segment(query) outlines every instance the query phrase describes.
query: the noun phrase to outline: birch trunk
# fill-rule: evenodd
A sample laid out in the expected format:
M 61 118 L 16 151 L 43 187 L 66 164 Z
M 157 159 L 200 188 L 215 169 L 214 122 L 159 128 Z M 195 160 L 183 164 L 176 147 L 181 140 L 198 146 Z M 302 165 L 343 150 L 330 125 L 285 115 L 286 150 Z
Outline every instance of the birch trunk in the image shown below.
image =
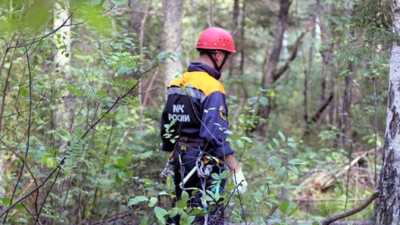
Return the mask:
M 400 44 L 398 41 L 394 41 L 391 52 L 390 65 L 388 100 L 387 116 L 385 137 L 384 152 L 383 156 L 384 160 L 382 169 L 380 173 L 379 186 L 379 196 L 376 205 L 376 224 L 392 225 L 396 225 L 400 224 L 400 88 Z M 400 33 L 400 0 L 392 0 L 393 20 L 393 27 L 397 37 Z
M 58 129 L 63 129 L 72 134 L 73 129 L 74 111 L 75 100 L 73 96 L 67 91 L 65 85 L 72 84 L 73 80 L 71 74 L 70 66 L 71 60 L 71 22 L 69 8 L 69 1 L 65 0 L 63 5 L 58 2 L 54 2 L 54 22 L 53 24 L 54 28 L 58 28 L 60 26 L 64 23 L 66 24 L 55 34 L 54 39 L 55 44 L 57 48 L 56 53 L 54 58 L 55 66 L 55 72 L 57 76 L 61 78 L 61 84 L 56 84 L 56 88 L 61 86 L 62 94 L 62 100 L 57 109 L 55 116 L 55 124 Z M 67 141 L 62 141 L 59 143 L 61 151 L 65 151 L 67 147 Z M 68 20 L 67 24 L 64 22 Z
M 183 0 L 163 0 L 164 22 L 163 29 L 164 33 L 163 38 L 164 36 L 163 45 L 164 51 L 168 52 L 173 53 L 177 56 L 179 56 L 181 52 L 182 26 L 183 2 Z M 178 57 L 172 57 L 175 59 L 170 59 L 166 60 L 164 67 L 165 81 L 167 85 L 176 75 L 182 72 L 182 65 Z

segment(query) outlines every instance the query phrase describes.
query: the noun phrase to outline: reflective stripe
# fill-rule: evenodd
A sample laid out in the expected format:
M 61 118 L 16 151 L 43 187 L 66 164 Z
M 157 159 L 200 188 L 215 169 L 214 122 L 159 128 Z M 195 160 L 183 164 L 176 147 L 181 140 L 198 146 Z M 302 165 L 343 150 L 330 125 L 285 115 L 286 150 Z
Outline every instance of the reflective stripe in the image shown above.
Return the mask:
M 188 87 L 184 88 L 174 87 L 169 87 L 167 91 L 167 94 L 170 95 L 174 94 L 183 95 L 189 96 L 193 98 L 198 99 L 202 102 L 205 100 L 206 96 L 200 91 L 194 88 Z

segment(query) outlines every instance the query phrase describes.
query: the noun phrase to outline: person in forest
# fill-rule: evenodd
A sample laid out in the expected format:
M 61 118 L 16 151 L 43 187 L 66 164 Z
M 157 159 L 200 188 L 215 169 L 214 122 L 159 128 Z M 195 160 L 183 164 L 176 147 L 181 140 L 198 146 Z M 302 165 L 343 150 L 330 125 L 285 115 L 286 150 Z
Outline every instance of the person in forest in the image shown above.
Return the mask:
M 218 176 L 210 176 L 214 173 L 221 174 L 228 168 L 232 175 L 236 190 L 240 193 L 244 193 L 247 187 L 247 183 L 244 177 L 241 167 L 235 158 L 234 153 L 227 140 L 228 130 L 228 112 L 223 84 L 219 81 L 222 71 L 228 67 L 230 56 L 236 52 L 233 36 L 227 31 L 221 28 L 212 27 L 201 32 L 196 47 L 199 53 L 199 57 L 191 62 L 186 72 L 182 76 L 171 81 L 167 88 L 167 100 L 161 118 L 161 127 L 162 151 L 171 152 L 170 164 L 174 180 L 176 195 L 176 201 L 180 199 L 184 190 L 190 197 L 188 203 L 191 208 L 198 207 L 206 210 L 206 215 L 197 217 L 195 221 L 199 224 L 219 225 L 224 223 L 224 208 L 221 201 L 217 201 L 212 204 L 206 204 L 201 198 L 210 193 L 224 192 L 225 179 L 218 180 Z M 179 216 L 169 220 L 169 224 L 179 224 Z

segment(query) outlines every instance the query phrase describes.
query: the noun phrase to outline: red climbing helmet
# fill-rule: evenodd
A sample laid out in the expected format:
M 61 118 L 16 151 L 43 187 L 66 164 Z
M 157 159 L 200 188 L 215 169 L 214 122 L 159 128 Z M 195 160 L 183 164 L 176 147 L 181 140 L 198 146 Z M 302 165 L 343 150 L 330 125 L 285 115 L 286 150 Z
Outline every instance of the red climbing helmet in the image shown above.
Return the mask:
M 231 53 L 235 53 L 236 51 L 235 44 L 232 35 L 227 31 L 221 28 L 215 27 L 211 27 L 201 32 L 201 33 L 198 40 L 196 48 L 199 49 L 221 50 L 227 51 L 227 52 Z

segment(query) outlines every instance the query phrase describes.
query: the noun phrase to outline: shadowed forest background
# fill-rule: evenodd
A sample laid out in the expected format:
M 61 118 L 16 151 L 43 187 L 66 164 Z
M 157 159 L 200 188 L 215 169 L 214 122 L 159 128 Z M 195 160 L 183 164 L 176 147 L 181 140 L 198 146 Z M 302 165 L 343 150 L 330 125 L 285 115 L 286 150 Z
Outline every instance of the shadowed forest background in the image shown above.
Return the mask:
M 166 83 L 185 70 L 190 61 L 197 56 L 195 45 L 199 33 L 208 26 L 221 26 L 233 33 L 238 50 L 223 78 L 227 96 L 231 134 L 229 140 L 243 167 L 250 188 L 246 194 L 229 198 L 233 185 L 228 183 L 226 195 L 227 214 L 231 223 L 274 224 L 314 224 L 331 215 L 356 206 L 376 192 L 382 161 L 388 93 L 390 50 L 393 42 L 391 1 L 377 0 L 156 0 L 0 0 L 0 224 L 164 224 L 166 214 L 171 213 L 172 181 L 162 182 L 158 177 L 169 155 L 160 151 L 159 120 L 165 99 Z M 346 219 L 353 221 L 366 221 L 375 215 L 372 203 L 367 209 Z M 193 215 L 184 205 L 174 209 L 183 215 L 183 224 L 189 224 Z

